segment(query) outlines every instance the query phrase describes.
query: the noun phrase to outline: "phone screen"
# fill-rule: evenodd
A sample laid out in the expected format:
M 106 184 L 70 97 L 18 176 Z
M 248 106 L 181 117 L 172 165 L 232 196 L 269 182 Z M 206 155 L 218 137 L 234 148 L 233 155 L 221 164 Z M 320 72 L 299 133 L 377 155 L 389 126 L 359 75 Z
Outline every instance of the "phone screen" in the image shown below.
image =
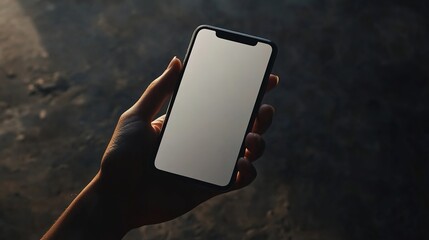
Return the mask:
M 168 172 L 220 186 L 226 186 L 230 182 L 255 105 L 273 49 L 269 44 L 257 41 L 256 45 L 247 44 L 216 36 L 216 30 L 203 28 L 198 31 L 188 54 L 188 58 L 182 78 L 174 99 L 170 105 L 170 110 L 168 118 L 164 125 L 163 134 L 155 160 L 156 168 Z

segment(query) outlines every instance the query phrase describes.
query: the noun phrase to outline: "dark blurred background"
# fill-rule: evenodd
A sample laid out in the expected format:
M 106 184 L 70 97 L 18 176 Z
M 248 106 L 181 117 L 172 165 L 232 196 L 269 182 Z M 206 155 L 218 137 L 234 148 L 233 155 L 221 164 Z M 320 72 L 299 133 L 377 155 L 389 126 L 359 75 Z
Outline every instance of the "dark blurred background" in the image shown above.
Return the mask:
M 120 114 L 136 100 L 152 79 L 160 74 L 174 55 L 183 58 L 193 30 L 200 24 L 210 24 L 268 38 L 277 43 L 280 51 L 273 71 L 281 77 L 280 87 L 265 97 L 265 101 L 276 106 L 275 122 L 265 137 L 268 144 L 264 157 L 257 162 L 258 178 L 251 186 L 243 190 L 215 198 L 176 220 L 134 230 L 124 239 L 390 239 L 428 239 L 429 190 L 429 46 L 428 1 L 368 0 L 357 1 L 325 0 L 251 1 L 152 1 L 130 0 L 119 1 L 43 0 L 0 0 L 0 239 L 38 239 L 96 173 L 102 154 Z

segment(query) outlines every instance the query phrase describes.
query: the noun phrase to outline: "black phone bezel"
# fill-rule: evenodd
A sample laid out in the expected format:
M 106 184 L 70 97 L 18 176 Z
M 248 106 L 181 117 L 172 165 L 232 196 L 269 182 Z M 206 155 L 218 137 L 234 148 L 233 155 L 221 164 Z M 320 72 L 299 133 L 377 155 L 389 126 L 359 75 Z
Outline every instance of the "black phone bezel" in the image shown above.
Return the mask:
M 223 191 L 227 191 L 233 184 L 238 172 L 237 165 L 237 161 L 244 156 L 245 150 L 244 141 L 246 136 L 251 130 L 254 122 L 266 88 L 267 86 L 269 76 L 272 70 L 277 53 L 277 45 L 270 40 L 242 33 L 221 28 L 208 25 L 199 25 L 194 31 L 183 62 L 183 67 L 179 77 L 180 79 L 176 85 L 168 106 L 164 123 L 161 129 L 159 139 L 156 146 L 157 146 L 153 163 L 153 168 L 165 174 L 173 175 L 186 182 L 193 184 L 198 184 L 213 189 Z M 272 50 L 263 79 L 253 108 L 245 134 L 243 138 L 239 153 L 237 157 L 234 169 L 230 179 L 227 185 L 222 186 L 185 176 L 159 169 L 155 165 L 155 161 L 164 132 L 177 94 L 183 75 L 186 70 L 188 60 L 198 33 L 203 29 L 207 29 L 215 31 L 217 37 L 233 41 L 254 46 L 259 42 L 265 43 L 271 46 Z

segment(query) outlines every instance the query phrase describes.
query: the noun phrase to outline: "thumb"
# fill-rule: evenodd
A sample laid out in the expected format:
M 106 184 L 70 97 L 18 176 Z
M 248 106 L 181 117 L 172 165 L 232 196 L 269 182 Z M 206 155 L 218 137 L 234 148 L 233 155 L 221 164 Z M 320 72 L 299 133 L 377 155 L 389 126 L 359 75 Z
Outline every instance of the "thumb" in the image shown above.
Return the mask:
M 132 111 L 141 117 L 146 121 L 150 122 L 159 111 L 163 105 L 172 93 L 180 77 L 182 66 L 181 61 L 175 56 L 171 61 L 164 73 L 156 79 L 149 85 L 140 98 L 134 105 L 132 108 Z

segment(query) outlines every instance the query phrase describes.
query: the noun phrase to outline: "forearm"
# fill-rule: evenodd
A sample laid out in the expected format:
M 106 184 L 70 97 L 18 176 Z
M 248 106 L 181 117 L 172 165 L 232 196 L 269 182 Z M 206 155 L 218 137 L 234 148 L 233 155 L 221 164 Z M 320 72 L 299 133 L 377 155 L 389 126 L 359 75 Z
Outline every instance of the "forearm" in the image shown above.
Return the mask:
M 115 206 L 113 206 L 102 194 L 103 191 L 100 185 L 98 174 L 74 200 L 56 222 L 43 237 L 42 240 L 61 239 L 120 239 L 124 236 L 126 232 Z

